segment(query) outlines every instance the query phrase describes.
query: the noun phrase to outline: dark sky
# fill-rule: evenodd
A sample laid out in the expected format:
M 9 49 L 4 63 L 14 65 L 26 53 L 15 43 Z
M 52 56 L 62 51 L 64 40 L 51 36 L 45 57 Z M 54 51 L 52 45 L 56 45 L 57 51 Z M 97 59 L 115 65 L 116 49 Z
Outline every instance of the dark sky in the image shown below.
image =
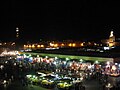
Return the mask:
M 115 0 L 33 0 L 25 1 L 27 0 L 20 1 L 22 0 L 12 0 L 6 1 L 2 0 L 0 4 L 0 40 L 14 40 L 15 38 L 15 28 L 19 26 L 20 33 L 20 37 L 24 40 L 37 40 L 41 39 L 46 40 L 61 40 L 66 39 L 85 40 L 99 40 L 104 38 L 108 38 L 109 34 L 109 32 L 113 29 L 116 36 L 119 37 L 120 31 L 119 33 L 120 27 L 120 13 L 119 15 L 120 9 L 120 3 Z

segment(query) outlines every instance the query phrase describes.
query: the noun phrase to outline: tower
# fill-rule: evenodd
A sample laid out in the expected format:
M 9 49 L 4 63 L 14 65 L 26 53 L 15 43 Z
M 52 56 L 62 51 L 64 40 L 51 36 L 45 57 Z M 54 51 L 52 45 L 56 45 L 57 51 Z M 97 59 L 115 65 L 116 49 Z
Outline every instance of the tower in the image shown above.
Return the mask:
M 19 29 L 20 28 L 16 27 L 16 38 L 15 36 L 16 40 L 15 38 L 16 49 L 19 49 L 20 45 L 20 41 L 19 34 Z
M 16 38 L 20 37 L 19 36 L 19 29 L 20 28 L 16 27 Z
M 111 31 L 110 34 L 108 41 L 109 48 L 110 47 L 115 46 L 115 37 L 113 31 Z

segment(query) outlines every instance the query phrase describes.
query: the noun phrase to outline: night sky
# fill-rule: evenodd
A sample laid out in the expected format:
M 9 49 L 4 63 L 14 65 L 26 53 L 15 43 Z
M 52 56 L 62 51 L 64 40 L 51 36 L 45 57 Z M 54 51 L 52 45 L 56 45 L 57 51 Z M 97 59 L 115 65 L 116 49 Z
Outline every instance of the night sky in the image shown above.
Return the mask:
M 14 40 L 15 38 L 15 28 L 19 26 L 20 34 L 20 38 L 23 40 L 32 40 L 39 41 L 40 39 L 45 40 L 65 40 L 69 39 L 74 40 L 99 40 L 108 38 L 110 32 L 113 28 L 114 34 L 118 37 L 119 37 L 120 31 L 120 3 L 115 1 L 116 0 L 33 0 L 25 1 L 27 0 L 20 1 L 22 0 L 12 0 L 6 1 L 2 0 L 0 4 L 0 40 L 4 41 L 7 40 Z

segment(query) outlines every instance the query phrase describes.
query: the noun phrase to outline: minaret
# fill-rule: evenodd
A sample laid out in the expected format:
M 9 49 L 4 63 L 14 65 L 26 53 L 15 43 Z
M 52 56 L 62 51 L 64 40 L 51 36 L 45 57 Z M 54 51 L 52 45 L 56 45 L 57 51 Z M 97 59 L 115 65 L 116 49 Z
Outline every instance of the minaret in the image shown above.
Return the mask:
M 111 31 L 110 34 L 108 42 L 109 42 L 109 47 L 111 47 L 115 45 L 115 37 L 113 31 Z
M 16 49 L 19 49 L 20 44 L 19 39 L 20 39 L 19 36 L 19 29 L 20 28 L 16 27 L 16 38 L 15 36 L 16 40 L 15 38 Z
M 115 36 L 113 35 L 113 31 L 110 32 L 110 37 L 111 37 Z
M 16 27 L 16 38 L 20 37 L 19 36 L 19 29 L 20 28 Z

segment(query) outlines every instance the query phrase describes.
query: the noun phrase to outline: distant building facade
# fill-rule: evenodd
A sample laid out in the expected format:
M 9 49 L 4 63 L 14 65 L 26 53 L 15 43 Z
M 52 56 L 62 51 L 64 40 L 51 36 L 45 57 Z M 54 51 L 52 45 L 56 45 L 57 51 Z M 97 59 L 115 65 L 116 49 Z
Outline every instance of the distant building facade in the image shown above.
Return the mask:
M 116 40 L 116 38 L 113 31 L 111 31 L 108 39 L 105 39 L 101 41 L 102 43 L 110 47 L 116 46 L 117 45 Z
M 113 31 L 111 31 L 110 34 L 108 41 L 108 46 L 111 47 L 115 46 L 115 37 Z

